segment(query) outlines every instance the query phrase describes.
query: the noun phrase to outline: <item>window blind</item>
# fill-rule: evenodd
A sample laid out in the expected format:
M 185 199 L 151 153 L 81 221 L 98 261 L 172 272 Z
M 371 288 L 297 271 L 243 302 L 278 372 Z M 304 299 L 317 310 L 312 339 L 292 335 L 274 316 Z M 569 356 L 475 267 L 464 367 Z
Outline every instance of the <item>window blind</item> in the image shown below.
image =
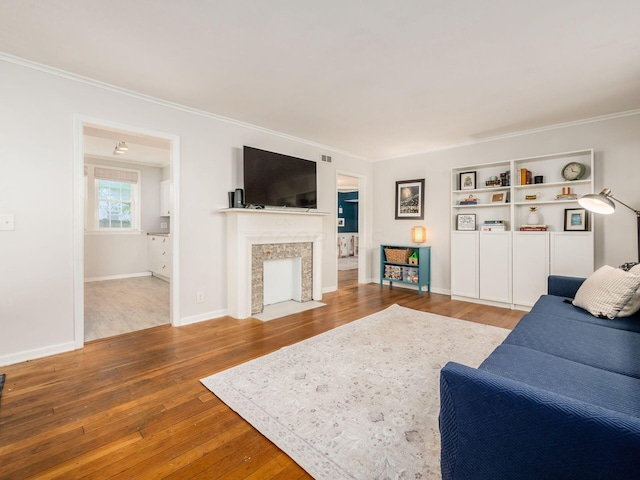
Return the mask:
M 95 166 L 94 171 L 94 178 L 102 180 L 107 180 L 131 183 L 132 184 L 137 184 L 139 181 L 139 175 L 137 171 L 122 170 L 102 167 Z

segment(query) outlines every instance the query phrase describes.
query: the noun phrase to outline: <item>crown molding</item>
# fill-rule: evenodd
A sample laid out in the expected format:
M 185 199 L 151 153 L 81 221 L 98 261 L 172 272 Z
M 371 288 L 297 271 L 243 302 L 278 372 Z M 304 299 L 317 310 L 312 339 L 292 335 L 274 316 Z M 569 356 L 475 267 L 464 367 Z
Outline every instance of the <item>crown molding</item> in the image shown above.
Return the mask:
M 640 109 L 626 111 L 578 120 L 545 126 L 486 138 L 453 144 L 441 147 L 414 152 L 395 156 L 391 156 L 377 159 L 372 159 L 371 162 L 377 162 L 405 158 L 413 156 L 426 154 L 463 147 L 528 135 L 554 130 L 615 119 L 636 115 L 640 115 Z
M 329 146 L 291 135 L 219 115 L 202 110 L 148 95 L 63 70 L 2 52 L 0 52 L 0 61 L 6 62 L 62 78 L 133 98 L 210 119 L 264 133 L 300 143 L 325 151 L 371 162 L 369 158 Z

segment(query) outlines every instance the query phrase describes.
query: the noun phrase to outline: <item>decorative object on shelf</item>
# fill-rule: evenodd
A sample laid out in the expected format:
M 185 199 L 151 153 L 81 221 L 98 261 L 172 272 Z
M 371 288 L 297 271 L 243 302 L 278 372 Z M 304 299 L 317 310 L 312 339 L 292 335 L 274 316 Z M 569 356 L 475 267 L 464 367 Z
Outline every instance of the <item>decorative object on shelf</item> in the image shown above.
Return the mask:
M 469 190 L 476 189 L 476 174 L 475 170 L 470 172 L 464 172 L 459 174 L 460 190 Z
M 577 194 L 573 193 L 571 193 L 571 187 L 562 187 L 562 193 L 556 196 L 554 200 L 568 200 L 572 201 L 577 199 Z
M 337 226 L 340 227 L 344 227 L 345 225 L 345 218 L 338 218 L 337 221 Z
M 541 195 L 541 193 L 539 191 L 538 193 L 529 195 L 525 195 L 525 201 L 533 201 L 538 200 L 538 199 Z
M 419 263 L 419 258 L 418 253 L 414 251 L 412 255 L 408 258 L 408 263 L 411 265 L 418 265 Z
M 540 184 L 544 183 L 544 177 L 541 175 L 539 175 L 534 177 L 534 184 Z
M 417 244 L 424 243 L 426 240 L 426 227 L 422 226 L 416 226 L 412 228 L 411 234 L 412 242 Z
M 384 249 L 386 261 L 390 262 L 397 263 L 407 264 L 409 256 L 413 253 L 413 249 L 403 248 L 386 248 Z
M 530 231 L 528 232 L 537 231 L 547 231 L 549 230 L 548 225 L 522 225 L 519 230 L 522 231 Z
M 503 220 L 485 220 L 481 228 L 481 231 L 491 231 L 495 232 L 502 231 L 507 231 L 508 227 L 507 222 Z
M 487 180 L 485 182 L 485 186 L 489 188 L 503 186 L 502 181 L 501 179 L 496 176 L 492 176 Z
M 578 208 L 576 209 L 565 209 L 564 222 L 564 231 L 587 231 L 588 227 L 587 223 L 588 217 L 586 214 L 586 208 Z
M 498 193 L 493 193 L 491 196 L 491 203 L 506 203 L 507 201 L 507 192 L 500 192 Z
M 615 205 L 612 200 L 614 200 L 635 213 L 637 218 L 637 236 L 638 258 L 640 262 L 640 210 L 637 210 L 624 203 L 613 196 L 609 188 L 605 188 L 598 194 L 588 194 L 581 197 L 578 202 L 581 206 L 595 213 L 602 214 L 612 214 L 615 210 Z
M 563 167 L 562 172 L 562 176 L 565 180 L 570 181 L 580 180 L 586 173 L 586 169 L 585 165 L 579 162 L 571 162 Z
M 459 214 L 456 216 L 457 224 L 457 230 L 462 231 L 475 231 L 476 227 L 476 214 Z
M 477 205 L 478 203 L 478 198 L 472 195 L 468 195 L 470 196 L 464 199 L 459 202 L 459 205 Z
M 424 219 L 424 195 L 425 179 L 415 179 L 417 180 L 396 181 L 396 197 L 395 204 L 396 208 L 395 219 Z
M 520 182 L 520 185 L 527 185 L 532 183 L 533 177 L 532 171 L 527 169 L 528 168 L 521 168 L 520 170 L 519 168 L 519 173 L 518 178 Z
M 536 207 L 530 207 L 529 209 L 529 213 L 527 217 L 527 225 L 540 225 L 541 223 L 541 218 L 542 218 Z

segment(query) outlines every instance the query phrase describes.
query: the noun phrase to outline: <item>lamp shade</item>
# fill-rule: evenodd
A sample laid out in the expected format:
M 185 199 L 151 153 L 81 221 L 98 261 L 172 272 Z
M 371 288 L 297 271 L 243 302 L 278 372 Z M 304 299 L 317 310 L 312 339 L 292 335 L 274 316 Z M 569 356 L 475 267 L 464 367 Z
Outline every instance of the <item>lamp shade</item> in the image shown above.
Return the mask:
M 412 228 L 411 234 L 412 242 L 415 243 L 424 243 L 426 240 L 426 228 L 422 226 L 416 226 Z
M 610 199 L 611 191 L 610 189 L 604 188 L 600 194 L 587 194 L 581 197 L 578 201 L 580 205 L 590 211 L 600 214 L 612 214 L 615 210 L 615 203 Z

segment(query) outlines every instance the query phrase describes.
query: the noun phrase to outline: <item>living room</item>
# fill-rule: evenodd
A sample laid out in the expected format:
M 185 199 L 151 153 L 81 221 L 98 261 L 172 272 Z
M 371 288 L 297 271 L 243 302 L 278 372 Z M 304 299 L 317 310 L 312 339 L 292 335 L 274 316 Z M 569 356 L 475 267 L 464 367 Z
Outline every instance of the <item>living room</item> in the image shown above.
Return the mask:
M 134 82 L 122 87 L 117 69 L 89 62 L 91 50 L 47 30 L 37 43 L 36 25 L 23 23 L 26 17 L 52 18 L 48 26 L 53 32 L 66 17 L 52 1 L 23 12 L 16 1 L 1 6 L 0 56 L 2 149 L 0 213 L 10 215 L 15 223 L 12 231 L 0 231 L 1 261 L 0 365 L 10 365 L 84 348 L 82 322 L 82 279 L 81 178 L 83 125 L 91 124 L 159 136 L 175 142 L 171 177 L 175 188 L 175 215 L 171 222 L 173 241 L 172 326 L 179 327 L 213 320 L 228 322 L 227 223 L 228 192 L 242 187 L 242 148 L 246 145 L 318 162 L 318 210 L 328 213 L 323 219 L 322 269 L 321 291 L 324 296 L 338 291 L 336 241 L 336 178 L 340 173 L 360 177 L 360 260 L 366 282 L 379 281 L 379 245 L 411 243 L 411 228 L 419 224 L 427 228 L 427 245 L 431 246 L 431 292 L 445 296 L 451 294 L 451 170 L 459 167 L 593 148 L 595 192 L 610 187 L 616 197 L 637 208 L 640 202 L 636 180 L 640 150 L 640 97 L 637 78 L 637 32 L 626 28 L 625 19 L 636 18 L 637 5 L 625 1 L 602 12 L 593 5 L 570 34 L 552 22 L 545 31 L 556 43 L 566 39 L 566 51 L 547 65 L 534 51 L 529 53 L 530 70 L 523 68 L 514 74 L 506 64 L 495 75 L 509 76 L 510 86 L 485 87 L 491 77 L 476 78 L 482 69 L 476 62 L 455 72 L 465 81 L 483 86 L 476 97 L 435 110 L 463 126 L 462 133 L 439 131 L 441 137 L 425 140 L 431 128 L 437 132 L 438 118 L 434 115 L 410 132 L 391 131 L 383 145 L 373 141 L 386 136 L 378 123 L 365 138 L 356 130 L 328 133 L 304 113 L 292 114 L 290 132 L 274 110 L 295 110 L 295 97 L 274 107 L 246 83 L 230 102 L 261 104 L 262 116 L 238 118 L 221 99 L 219 109 L 200 107 L 196 99 L 181 104 L 164 91 L 161 79 L 146 91 L 136 78 L 161 77 L 163 70 L 145 71 L 154 64 L 129 65 Z M 621 207 L 613 215 L 594 215 L 594 267 L 637 261 L 636 219 L 632 213 Z M 423 220 L 417 222 L 395 219 L 395 183 L 411 179 L 425 179 Z M 335 117 L 365 107 L 362 97 L 350 104 L 341 96 L 329 113 Z M 404 109 L 414 111 L 411 92 L 386 115 L 401 124 Z M 350 94 L 386 64 L 364 64 L 362 77 L 355 76 Z M 201 78 L 182 76 L 184 99 L 197 94 Z M 553 83 L 564 60 L 575 82 Z M 602 37 L 583 50 L 575 47 L 573 35 L 583 41 L 597 31 Z M 465 22 L 489 36 L 495 26 L 492 19 L 479 28 L 464 14 Z M 165 66 L 171 48 L 164 43 L 156 61 Z M 558 11 L 559 19 L 582 6 L 579 1 Z M 508 54 L 497 47 L 504 39 L 486 40 L 497 49 L 495 57 Z M 537 88 L 528 78 L 547 66 L 549 74 L 536 76 Z M 546 52 L 549 56 L 557 44 L 545 39 Z M 530 32 L 531 50 L 542 39 Z M 52 54 L 44 47 L 56 38 L 58 43 Z M 331 155 L 332 163 L 320 162 L 321 155 Z M 368 126 L 364 118 L 357 117 L 360 129 Z M 381 38 L 374 45 L 381 50 L 387 39 Z M 376 116 L 376 103 L 364 115 Z M 87 8 L 84 20 L 97 12 Z M 81 59 L 64 56 L 76 51 Z M 256 72 L 271 72 L 268 64 Z M 572 52 L 580 61 L 568 62 Z M 216 86 L 200 86 L 204 93 Z

